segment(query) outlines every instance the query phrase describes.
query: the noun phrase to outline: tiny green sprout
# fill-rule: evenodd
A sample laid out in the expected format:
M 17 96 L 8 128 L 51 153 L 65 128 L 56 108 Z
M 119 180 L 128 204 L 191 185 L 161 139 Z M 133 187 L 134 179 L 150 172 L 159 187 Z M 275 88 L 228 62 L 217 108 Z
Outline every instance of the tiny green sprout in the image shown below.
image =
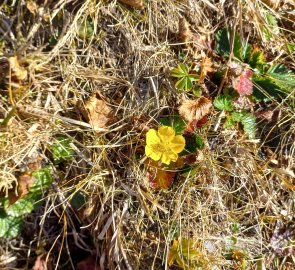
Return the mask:
M 231 229 L 234 234 L 237 234 L 238 233 L 240 228 L 238 223 L 235 223 L 231 224 Z
M 191 67 L 188 67 L 186 64 L 182 63 L 180 64 L 179 64 L 177 68 L 172 69 L 171 74 L 172 78 L 173 77 L 179 78 L 175 85 L 176 88 L 180 90 L 190 91 L 193 87 L 193 82 L 198 80 L 199 76 L 197 74 L 191 73 L 190 72 Z

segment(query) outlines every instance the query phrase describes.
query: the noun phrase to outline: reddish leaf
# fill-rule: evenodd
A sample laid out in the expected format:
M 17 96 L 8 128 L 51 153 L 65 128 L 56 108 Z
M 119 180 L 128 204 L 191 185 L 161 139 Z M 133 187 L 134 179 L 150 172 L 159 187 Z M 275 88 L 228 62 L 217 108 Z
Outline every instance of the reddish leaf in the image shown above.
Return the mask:
M 93 256 L 91 255 L 86 258 L 86 259 L 82 261 L 77 264 L 77 270 L 101 270 L 101 269 L 97 264 L 96 258 Z
M 197 158 L 196 154 L 190 154 L 192 155 L 188 155 L 184 157 L 184 162 L 187 164 L 192 164 L 196 162 Z
M 149 169 L 147 173 L 147 176 L 149 180 L 151 187 L 155 189 L 167 189 L 172 185 L 173 181 L 173 177 L 175 176 L 175 172 L 166 171 L 159 168 L 157 168 L 155 173 L 153 173 L 153 170 Z
M 207 115 L 206 117 L 205 115 L 203 118 L 199 120 L 195 120 L 191 122 L 187 125 L 186 131 L 189 132 L 194 133 L 196 128 L 201 128 L 207 123 L 208 119 Z
M 248 70 L 246 70 L 233 82 L 233 86 L 235 89 L 241 96 L 246 95 L 251 95 L 253 92 L 253 84 L 251 80 L 250 79 L 252 75 L 252 71 Z
M 46 256 L 45 255 L 47 254 L 41 254 L 43 255 L 39 255 L 36 260 L 34 265 L 33 270 L 50 270 L 52 269 L 51 264 L 49 261 L 50 261 L 50 258 L 47 262 L 46 260 Z

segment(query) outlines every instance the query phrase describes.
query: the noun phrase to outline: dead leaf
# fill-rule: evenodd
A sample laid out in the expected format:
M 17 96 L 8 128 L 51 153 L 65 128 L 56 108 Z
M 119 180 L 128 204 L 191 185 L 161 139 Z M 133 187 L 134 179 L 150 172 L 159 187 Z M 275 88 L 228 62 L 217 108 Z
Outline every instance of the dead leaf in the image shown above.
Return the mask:
M 48 260 L 46 263 L 46 257 L 45 255 L 47 254 L 41 254 L 43 255 L 39 255 L 36 260 L 34 265 L 33 270 L 51 270 L 52 268 L 51 264 Z
M 89 98 L 85 105 L 82 101 L 77 101 L 77 106 L 79 110 L 85 119 L 91 124 L 94 129 L 99 131 L 99 129 L 107 127 L 106 126 L 110 119 L 112 110 L 111 109 L 106 103 L 104 100 L 100 99 L 100 97 L 98 93 L 96 93 L 96 94 Z
M 277 10 L 279 6 L 283 4 L 282 2 L 284 1 L 280 0 L 262 0 L 265 4 L 272 8 L 272 9 Z
M 101 268 L 97 265 L 97 261 L 95 257 L 91 255 L 86 258 L 86 259 L 82 261 L 77 264 L 77 270 L 101 270 Z
M 271 122 L 275 123 L 279 121 L 280 120 L 282 116 L 282 112 L 280 109 L 272 108 L 266 108 L 255 112 L 254 114 L 256 118 L 262 121 L 265 121 L 271 123 Z
M 190 24 L 183 16 L 179 20 L 179 33 L 178 31 L 179 38 L 181 42 L 185 43 L 186 47 L 192 49 L 193 51 L 194 57 L 195 59 L 199 58 L 199 52 L 204 50 L 210 52 L 212 49 L 212 41 L 211 41 L 209 36 L 204 29 L 203 29 L 199 27 L 198 30 L 202 33 L 196 33 L 192 32 Z
M 26 6 L 29 11 L 33 14 L 35 15 L 37 10 L 38 10 L 38 6 L 35 1 L 31 0 L 27 0 L 26 2 Z
M 180 114 L 186 121 L 190 122 L 197 121 L 201 119 L 210 112 L 210 110 L 212 106 L 212 101 L 205 97 L 201 97 L 195 100 L 184 100 L 181 105 L 178 109 Z
M 11 74 L 16 80 L 21 81 L 25 80 L 27 77 L 27 73 L 26 69 L 20 66 L 18 60 L 16 56 L 12 57 L 10 57 L 9 60 L 11 70 L 12 74 Z
M 241 95 L 243 96 L 238 97 L 238 99 L 233 102 L 233 104 L 236 109 L 250 109 L 252 107 L 252 103 L 250 99 L 246 96 L 245 96 Z
M 190 25 L 184 17 L 183 17 L 179 19 L 179 37 L 181 41 L 181 42 L 185 43 L 189 43 L 193 41 L 194 37 L 194 36 L 191 30 L 190 29 Z
M 142 9 L 144 8 L 144 4 L 143 0 L 117 0 L 122 3 L 133 7 L 138 9 Z
M 18 176 L 17 194 L 13 193 L 15 192 L 9 194 L 9 196 L 8 196 L 10 204 L 12 205 L 20 199 L 27 195 L 29 192 L 29 191 L 35 180 L 35 176 L 34 178 L 30 173 L 24 173 L 24 174 L 19 177 Z
M 22 175 L 18 178 L 18 192 L 19 198 L 23 197 L 23 196 L 27 195 L 31 187 L 35 180 L 35 178 L 29 174 L 26 173 Z
M 203 83 L 205 78 L 208 72 L 209 73 L 213 71 L 212 65 L 212 62 L 210 58 L 209 58 L 205 55 L 202 60 L 201 66 L 201 70 L 199 79 L 199 83 Z
M 250 95 L 253 93 L 253 83 L 250 79 L 252 75 L 252 71 L 248 70 L 245 70 L 238 78 L 234 79 L 233 84 L 234 89 L 241 95 L 239 96 Z

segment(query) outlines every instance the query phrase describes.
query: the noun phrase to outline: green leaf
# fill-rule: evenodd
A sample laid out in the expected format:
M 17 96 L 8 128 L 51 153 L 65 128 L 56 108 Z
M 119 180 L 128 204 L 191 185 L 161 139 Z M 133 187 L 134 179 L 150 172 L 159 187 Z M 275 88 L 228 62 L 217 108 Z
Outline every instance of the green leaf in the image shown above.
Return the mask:
M 184 132 L 186 128 L 186 124 L 184 120 L 178 115 L 174 115 L 176 116 L 171 116 L 168 118 L 161 118 L 159 121 L 162 125 L 169 126 L 173 127 L 174 130 L 176 135 L 182 135 Z
M 180 64 L 179 64 L 177 68 L 174 68 L 171 72 L 171 76 L 174 77 L 178 78 L 180 79 L 176 82 L 175 87 L 180 90 L 190 91 L 193 87 L 193 82 L 197 80 L 199 76 L 197 74 L 193 74 L 189 73 L 189 67 L 186 65 L 182 63 Z
M 232 111 L 233 109 L 233 105 L 232 98 L 228 96 L 222 95 L 215 97 L 213 104 L 215 108 L 219 110 Z
M 64 161 L 72 159 L 74 157 L 75 153 L 71 146 L 70 145 L 72 141 L 72 140 L 63 136 L 58 136 L 55 143 L 50 147 L 51 153 L 52 151 L 53 159 L 55 164 L 58 164 Z
M 232 121 L 237 122 L 241 122 L 241 121 L 244 116 L 244 111 L 235 111 L 231 113 L 231 117 Z
M 192 90 L 193 84 L 191 80 L 189 77 L 186 76 L 181 79 L 177 81 L 175 85 L 177 89 L 182 90 L 189 91 L 191 88 Z
M 88 39 L 92 37 L 94 33 L 94 26 L 92 18 L 89 17 L 84 23 L 82 23 L 78 31 L 78 36 L 82 39 Z
M 272 97 L 280 100 L 285 97 L 295 89 L 295 77 L 294 73 L 283 65 L 279 64 L 275 64 L 270 67 L 264 75 L 255 74 L 252 78 L 254 85 L 253 93 L 253 97 L 259 101 L 263 100 L 266 101 Z
M 258 50 L 254 49 L 252 52 L 248 63 L 249 63 L 252 68 L 258 68 L 261 72 L 262 70 L 262 66 L 266 64 L 264 56 L 262 52 Z
M 224 127 L 228 129 L 229 129 L 233 127 L 236 123 L 236 120 L 235 122 L 231 115 L 227 115 L 226 122 L 225 120 Z
M 284 65 L 280 64 L 274 64 L 276 65 L 272 65 L 268 70 L 266 74 L 269 78 L 273 80 L 273 81 L 280 89 L 284 91 L 289 92 L 293 91 L 295 88 L 295 75 L 291 70 L 287 69 Z
M 29 194 L 24 197 L 18 200 L 14 203 L 6 208 L 5 209 L 6 214 L 12 217 L 19 217 L 25 214 L 31 213 L 34 209 L 34 205 L 38 198 L 36 194 Z
M 215 38 L 216 42 L 216 46 L 215 48 L 218 53 L 225 56 L 229 56 L 231 52 L 230 37 L 231 39 L 230 34 L 228 30 L 226 29 L 221 29 L 216 33 Z M 242 44 L 241 39 L 238 33 L 234 33 L 233 52 L 234 56 L 239 59 L 243 61 L 249 54 L 251 49 L 251 47 L 248 43 Z
M 235 57 L 241 60 L 243 60 L 243 48 L 240 37 L 237 33 L 235 33 L 234 42 L 234 44 L 233 53 Z M 247 50 L 247 46 L 246 49 L 244 50 Z
M 31 188 L 30 189 L 30 193 L 40 193 L 44 190 L 42 189 L 48 188 L 51 184 L 52 183 L 51 168 L 48 166 L 37 171 L 32 173 L 32 176 L 36 178 Z
M 0 237 L 7 238 L 13 238 L 18 236 L 22 228 L 22 226 L 23 222 L 21 217 L 19 217 L 9 216 L 4 213 L 1 210 L 0 219 Z
M 215 38 L 216 42 L 216 46 L 215 48 L 218 53 L 222 55 L 229 55 L 231 51 L 229 39 L 229 34 L 227 30 L 228 29 L 221 29 L 216 33 Z
M 253 87 L 253 97 L 258 101 L 266 101 L 270 100 L 271 97 L 279 99 L 281 99 L 286 96 L 286 93 L 279 88 L 270 78 L 263 76 L 254 73 L 252 77 Z
M 241 121 L 245 133 L 250 139 L 254 139 L 256 135 L 256 120 L 255 116 L 249 113 L 247 114 L 245 114 Z
M 86 197 L 84 193 L 80 191 L 76 191 L 78 192 L 75 192 L 70 201 L 71 204 L 73 208 L 78 209 L 82 207 L 86 202 Z
M 252 50 L 252 46 L 246 42 L 247 43 L 243 46 L 242 53 L 242 58 L 244 62 L 248 63 L 250 59 Z
M 202 148 L 204 143 L 202 137 L 197 135 L 194 135 L 190 137 L 186 137 L 185 143 L 186 141 L 185 150 L 186 151 L 190 153 L 196 153 L 196 150 Z
M 278 35 L 280 31 L 279 29 L 278 22 L 275 16 L 274 16 L 268 12 L 267 12 L 265 16 L 266 21 L 267 25 L 268 26 L 263 26 L 262 30 L 266 39 L 269 40 L 270 40 L 273 35 Z
M 295 44 L 289 43 L 287 43 L 286 46 L 289 53 L 292 54 L 295 52 Z
M 225 123 L 225 127 L 228 128 L 229 128 L 233 127 L 235 123 L 240 122 L 243 126 L 244 133 L 251 139 L 254 139 L 256 134 L 256 120 L 255 116 L 250 113 L 247 112 L 243 110 L 241 111 L 235 111 L 230 114 L 227 118 Z

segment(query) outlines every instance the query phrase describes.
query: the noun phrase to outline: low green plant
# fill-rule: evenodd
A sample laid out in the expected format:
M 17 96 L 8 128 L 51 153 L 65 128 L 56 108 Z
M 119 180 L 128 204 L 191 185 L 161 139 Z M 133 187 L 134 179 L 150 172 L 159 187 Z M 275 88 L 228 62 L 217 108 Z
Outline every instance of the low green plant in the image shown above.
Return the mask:
M 50 151 L 51 151 L 54 163 L 57 164 L 61 163 L 68 160 L 72 159 L 75 154 L 75 153 L 72 147 L 71 146 L 72 140 L 63 136 L 60 136 L 56 138 L 56 142 L 50 147 Z
M 213 103 L 214 107 L 218 110 L 227 112 L 225 113 L 226 117 L 225 126 L 227 128 L 231 128 L 235 125 L 239 123 L 242 124 L 245 135 L 247 135 L 250 139 L 254 139 L 255 138 L 256 130 L 256 120 L 255 116 L 251 113 L 246 111 L 247 110 L 235 110 L 233 105 L 233 101 L 231 97 L 225 95 L 221 95 L 216 97 Z
M 13 238 L 19 235 L 22 228 L 23 220 L 26 215 L 30 213 L 38 206 L 38 202 L 42 197 L 43 192 L 52 184 L 51 167 L 45 167 L 31 174 L 34 179 L 34 181 L 29 191 L 25 196 L 20 198 L 13 203 L 10 203 L 9 198 L 0 198 L 0 237 L 9 238 Z
M 186 64 L 182 63 L 180 64 L 179 64 L 177 68 L 174 68 L 171 72 L 171 76 L 174 77 L 178 78 L 177 83 L 176 81 L 175 87 L 180 90 L 191 91 L 189 90 L 193 89 L 194 84 L 193 83 L 198 80 L 199 77 L 198 74 L 194 73 L 191 72 L 191 67 L 188 67 Z

